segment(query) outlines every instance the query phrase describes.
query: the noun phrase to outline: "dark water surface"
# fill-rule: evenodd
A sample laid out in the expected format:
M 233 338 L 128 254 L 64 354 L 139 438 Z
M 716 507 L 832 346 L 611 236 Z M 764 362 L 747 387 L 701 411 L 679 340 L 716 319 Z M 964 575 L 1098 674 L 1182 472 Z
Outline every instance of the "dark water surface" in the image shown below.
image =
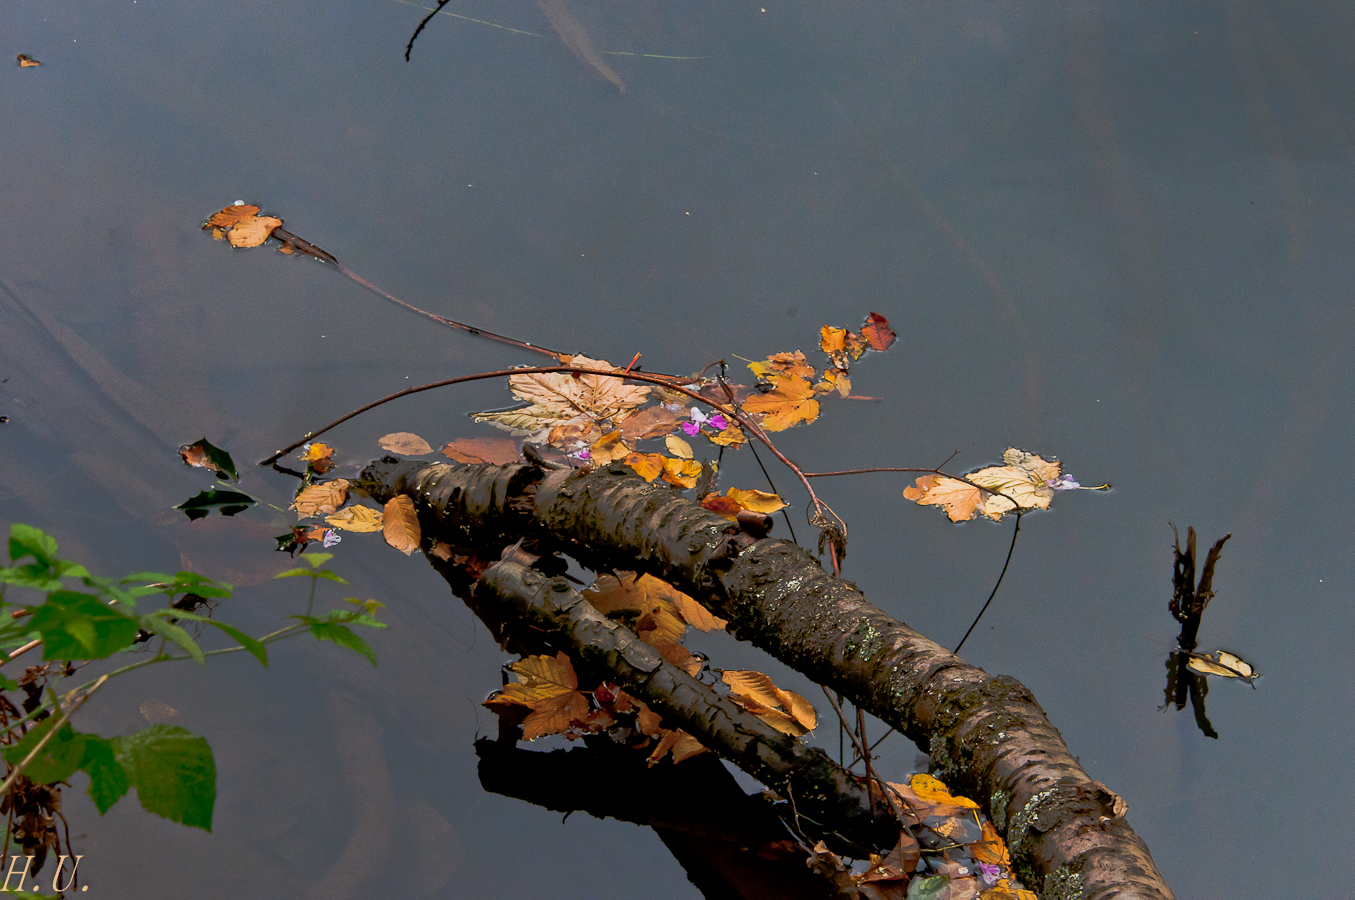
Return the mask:
M 410 384 L 536 360 L 406 314 L 316 263 L 212 243 L 197 226 L 223 204 L 253 201 L 393 294 L 463 322 L 624 364 L 639 350 L 652 371 L 691 371 L 710 361 L 815 347 L 820 324 L 854 325 L 871 309 L 890 317 L 902 339 L 852 372 L 856 388 L 882 403 L 827 403 L 820 423 L 785 434 L 782 447 L 808 469 L 937 463 L 959 447 L 958 469 L 993 462 L 1007 445 L 1061 458 L 1084 483 L 1114 482 L 1115 493 L 1059 495 L 1051 513 L 1027 518 L 1007 583 L 964 656 L 1029 685 L 1090 773 L 1126 798 L 1130 817 L 1179 897 L 1355 896 L 1348 877 L 1353 622 L 1350 472 L 1355 202 L 1355 9 L 1344 3 L 1260 4 L 876 5 L 567 3 L 598 49 L 697 58 L 605 57 L 627 89 L 622 95 L 564 47 L 535 3 L 454 3 L 447 9 L 534 35 L 443 16 L 400 58 L 422 10 L 403 3 L 9 3 L 0 50 L 44 63 L 0 73 L 0 416 L 0 523 L 27 521 L 56 534 L 64 552 L 107 574 L 188 566 L 242 586 L 223 617 L 257 634 L 304 603 L 297 583 L 268 580 L 290 561 L 266 550 L 291 520 L 276 508 L 190 524 L 168 509 L 208 483 L 177 461 L 176 446 L 205 435 L 248 464 L 354 406 Z M 277 646 L 267 672 L 245 657 L 151 669 L 112 684 L 79 713 L 78 728 L 119 735 L 165 720 L 208 737 L 217 756 L 219 796 L 212 835 L 164 822 L 125 799 L 101 820 L 76 783 L 64 796 L 90 897 L 694 897 L 681 871 L 650 832 L 617 822 L 560 816 L 479 790 L 471 741 L 495 726 L 479 702 L 498 682 L 503 655 L 424 563 L 351 535 L 331 562 L 361 596 L 384 600 L 389 628 L 372 636 L 381 666 L 309 641 Z M 1011 526 L 948 526 L 941 514 L 904 502 L 900 475 L 826 484 L 826 497 L 852 525 L 847 574 L 878 604 L 943 644 L 958 641 L 1000 569 Z M 1256 689 L 1214 682 L 1208 709 L 1220 740 L 1203 738 L 1188 713 L 1161 713 L 1171 565 L 1169 519 L 1211 540 L 1231 530 L 1200 641 L 1240 653 L 1264 673 Z M 463 413 L 507 404 L 501 384 L 422 394 L 359 419 L 331 436 L 349 468 L 378 455 L 377 436 L 410 429 L 434 442 L 489 433 Z M 242 486 L 283 509 L 290 483 L 251 467 Z M 720 645 L 717 664 L 778 669 L 747 648 Z M 911 770 L 915 750 L 896 738 L 882 769 L 893 777 Z M 750 460 L 737 458 L 726 485 L 761 486 Z

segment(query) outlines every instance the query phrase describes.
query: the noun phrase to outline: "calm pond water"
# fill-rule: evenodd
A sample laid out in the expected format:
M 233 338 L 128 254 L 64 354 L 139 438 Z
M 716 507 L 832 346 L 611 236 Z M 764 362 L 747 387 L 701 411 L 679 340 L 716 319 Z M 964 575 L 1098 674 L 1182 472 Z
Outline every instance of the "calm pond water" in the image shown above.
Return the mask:
M 1179 897 L 1355 896 L 1348 874 L 1353 629 L 1350 477 L 1355 201 L 1355 9 L 1344 3 L 1079 5 L 567 4 L 616 71 L 623 94 L 567 50 L 535 3 L 455 2 L 401 58 L 422 8 L 393 0 L 319 6 L 283 0 L 203 5 L 121 0 L 102 4 L 6 3 L 3 51 L 43 62 L 0 74 L 6 124 L 0 138 L 0 444 L 0 522 L 26 521 L 56 534 L 64 552 L 107 574 L 188 566 L 241 586 L 222 617 L 257 634 L 305 603 L 270 538 L 288 527 L 286 479 L 251 467 L 242 486 L 274 506 L 190 524 L 169 509 L 209 483 L 177 460 L 176 447 L 205 435 L 246 465 L 353 407 L 410 384 L 535 360 L 431 325 L 312 262 L 212 243 L 197 226 L 233 200 L 254 202 L 394 295 L 444 315 L 557 348 L 668 372 L 814 346 L 820 324 L 855 325 L 871 309 L 890 317 L 902 340 L 852 372 L 857 391 L 881 402 L 827 404 L 821 422 L 786 434 L 782 446 L 808 470 L 870 465 L 986 465 L 1010 445 L 1058 457 L 1085 483 L 1114 482 L 1113 494 L 1060 494 L 1052 512 L 1027 518 L 1007 582 L 964 656 L 1029 685 L 1090 773 L 1126 798 L 1130 817 Z M 352 535 L 331 562 L 359 596 L 384 600 L 389 628 L 372 636 L 381 666 L 307 641 L 277 647 L 269 671 L 241 658 L 152 669 L 112 684 L 79 714 L 78 727 L 110 736 L 169 721 L 210 739 L 220 772 L 213 834 L 165 823 L 126 799 L 100 819 L 77 781 L 64 797 L 90 897 L 695 897 L 654 834 L 623 823 L 557 815 L 480 791 L 471 741 L 495 728 L 480 704 L 506 658 L 424 563 Z M 901 499 L 902 475 L 829 483 L 825 496 L 853 526 L 846 572 L 878 604 L 944 644 L 958 641 L 1002 566 L 1010 525 L 956 526 Z M 1188 713 L 1160 712 L 1170 619 L 1171 520 L 1211 540 L 1231 530 L 1200 642 L 1240 653 L 1264 673 L 1257 686 L 1213 683 L 1208 709 L 1219 740 L 1204 738 Z M 503 385 L 481 384 L 389 404 L 332 435 L 348 468 L 378 456 L 377 436 L 409 429 L 435 442 L 490 433 L 463 414 L 508 403 Z M 761 667 L 812 697 L 817 691 L 730 641 L 714 648 L 717 665 Z M 892 776 L 912 770 L 915 749 L 895 738 L 881 767 Z M 727 486 L 762 486 L 750 459 L 729 462 Z

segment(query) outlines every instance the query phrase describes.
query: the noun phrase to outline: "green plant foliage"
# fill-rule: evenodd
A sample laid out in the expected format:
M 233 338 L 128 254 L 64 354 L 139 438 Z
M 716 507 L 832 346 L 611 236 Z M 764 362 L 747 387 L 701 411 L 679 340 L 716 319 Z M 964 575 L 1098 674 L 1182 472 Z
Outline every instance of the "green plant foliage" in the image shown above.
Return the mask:
M 29 778 L 38 783 L 47 784 L 65 781 L 79 769 L 84 755 L 84 740 L 66 723 L 62 723 L 60 730 L 50 739 L 27 765 L 24 771 Z M 4 755 L 7 762 L 16 765 L 23 761 L 50 732 L 57 721 L 57 717 L 50 717 L 29 730 L 22 740 L 6 749 Z
M 377 661 L 374 651 L 366 642 L 349 628 L 347 624 L 358 624 L 370 627 L 385 628 L 385 624 L 378 621 L 372 616 L 360 613 L 337 610 L 330 612 L 326 618 L 322 619 L 310 616 L 292 616 L 306 624 L 311 632 L 320 640 L 328 640 L 359 653 L 365 657 L 375 666 Z
M 96 596 L 64 590 L 50 592 L 45 603 L 34 610 L 28 626 L 43 638 L 43 660 L 86 659 L 103 659 L 128 646 L 134 641 L 138 631 L 138 620 L 103 602 Z
M 136 787 L 141 804 L 146 810 L 180 823 L 210 831 L 216 791 L 216 771 L 211 751 L 206 740 L 176 726 L 156 725 L 135 734 L 111 739 L 113 756 L 126 772 L 130 784 Z

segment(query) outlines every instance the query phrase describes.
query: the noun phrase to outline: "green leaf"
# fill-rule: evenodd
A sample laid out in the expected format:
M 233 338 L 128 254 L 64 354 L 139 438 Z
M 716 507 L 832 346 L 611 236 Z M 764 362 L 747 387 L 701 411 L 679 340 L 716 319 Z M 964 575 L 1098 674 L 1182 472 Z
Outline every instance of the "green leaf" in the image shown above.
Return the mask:
M 191 521 L 208 516 L 214 508 L 224 516 L 232 516 L 247 509 L 258 502 L 249 495 L 238 491 L 217 489 L 209 491 L 205 490 L 174 508 L 183 510 Z
M 181 728 L 160 724 L 131 735 L 111 739 L 114 755 L 127 773 L 131 784 L 136 787 L 142 806 L 149 811 L 180 823 L 210 831 L 213 808 L 216 795 L 214 759 L 206 740 Z
M 219 476 L 226 475 L 238 482 L 239 476 L 230 454 L 226 451 L 211 444 L 204 437 L 196 442 L 181 446 L 178 451 L 187 465 L 207 468 Z
M 17 682 L 3 676 L 0 676 L 0 691 L 16 691 L 20 687 Z
M 36 562 L 46 568 L 50 568 L 56 557 L 58 545 L 54 538 L 37 528 L 19 523 L 13 523 L 10 530 L 9 549 L 10 560 L 16 561 L 26 556 L 33 556 Z
M 52 591 L 42 606 L 35 609 L 27 628 L 39 632 L 43 640 L 43 659 L 99 659 L 107 657 L 133 643 L 138 631 L 138 624 L 136 620 L 91 595 L 67 591 Z
M 24 769 L 24 774 L 36 783 L 47 784 L 65 781 L 77 770 L 84 753 L 84 739 L 71 728 L 68 723 L 62 723 L 62 727 Z M 11 765 L 18 765 L 51 730 L 58 717 L 53 715 L 32 728 L 18 743 L 5 749 L 4 757 Z
M 266 667 L 268 666 L 266 646 L 235 627 L 206 617 L 182 611 L 175 611 L 175 617 L 205 623 L 221 630 L 234 639 Z
M 90 776 L 90 785 L 87 791 L 102 816 L 119 799 L 126 794 L 131 785 L 129 774 L 122 764 L 116 759 L 114 741 L 91 734 L 84 734 L 84 754 L 78 767 Z
M 334 556 L 332 553 L 316 552 L 303 557 L 303 561 L 309 564 L 313 569 L 318 568 Z
M 377 665 L 376 655 L 372 649 L 365 641 L 344 625 L 330 622 L 313 622 L 308 625 L 312 633 L 319 639 L 332 641 L 339 645 L 355 651 L 367 658 L 373 665 Z
M 140 624 L 146 630 L 163 637 L 182 648 L 199 664 L 205 664 L 205 655 L 191 636 L 181 627 L 168 621 L 164 616 L 179 617 L 180 610 L 167 609 L 169 610 L 159 610 L 152 614 L 140 617 Z
M 171 596 L 181 593 L 193 593 L 206 598 L 229 598 L 233 589 L 231 584 L 216 581 L 200 574 L 187 571 L 181 571 L 173 575 L 155 572 L 140 572 L 121 578 L 121 584 L 139 583 L 143 586 L 131 589 L 130 593 L 140 596 L 150 593 L 157 592 Z
M 323 578 L 347 585 L 347 581 L 333 572 L 327 569 L 320 569 L 315 571 L 311 571 L 300 567 L 287 570 L 274 576 L 274 579 L 278 579 L 302 576 L 312 577 L 314 579 Z
M 128 610 L 135 608 L 136 602 L 135 596 L 122 588 L 117 580 L 105 577 L 87 575 L 82 579 L 86 585 L 95 589 L 98 594 L 104 598 L 126 606 Z

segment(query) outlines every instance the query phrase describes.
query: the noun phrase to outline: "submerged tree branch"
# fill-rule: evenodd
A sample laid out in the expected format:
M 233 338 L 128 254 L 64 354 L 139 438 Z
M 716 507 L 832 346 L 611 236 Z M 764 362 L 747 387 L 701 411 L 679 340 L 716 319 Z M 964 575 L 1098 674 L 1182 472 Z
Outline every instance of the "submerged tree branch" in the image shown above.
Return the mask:
M 985 802 L 990 818 L 1007 839 L 1018 878 L 1048 895 L 1055 888 L 1089 900 L 1173 898 L 1143 843 L 1124 819 L 1123 801 L 1083 770 L 1029 691 L 1010 676 L 990 676 L 880 610 L 851 585 L 828 574 L 797 545 L 740 533 L 736 525 L 659 485 L 648 484 L 619 465 L 596 471 L 543 471 L 523 466 L 473 466 L 375 463 L 363 471 L 358 482 L 382 502 L 399 492 L 413 496 L 428 539 L 500 549 L 506 536 L 533 535 L 549 539 L 591 569 L 637 569 L 664 579 L 730 621 L 729 630 L 883 720 L 928 752 L 951 787 Z

